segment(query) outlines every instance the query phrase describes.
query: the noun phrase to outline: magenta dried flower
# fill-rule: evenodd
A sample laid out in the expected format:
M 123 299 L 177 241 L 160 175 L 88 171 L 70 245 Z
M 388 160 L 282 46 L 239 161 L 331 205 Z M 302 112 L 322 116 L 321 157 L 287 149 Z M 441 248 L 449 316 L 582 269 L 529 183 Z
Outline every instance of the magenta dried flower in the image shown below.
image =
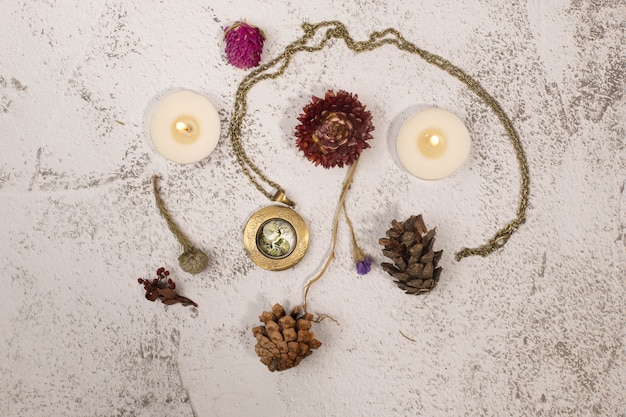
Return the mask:
M 225 50 L 228 62 L 232 65 L 242 69 L 247 69 L 258 66 L 260 62 L 265 38 L 263 31 L 256 27 L 251 25 L 244 21 L 239 21 L 224 29 Z

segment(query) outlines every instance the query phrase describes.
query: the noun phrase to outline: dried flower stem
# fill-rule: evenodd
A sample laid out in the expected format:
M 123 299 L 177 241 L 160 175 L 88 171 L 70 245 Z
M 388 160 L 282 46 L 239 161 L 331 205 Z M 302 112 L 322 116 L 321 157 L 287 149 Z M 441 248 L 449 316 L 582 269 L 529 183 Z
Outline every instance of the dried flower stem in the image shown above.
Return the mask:
M 365 258 L 365 254 L 358 244 L 355 232 L 351 220 L 348 215 L 344 200 L 343 208 L 343 212 L 350 231 L 352 242 L 352 248 L 353 250 L 352 255 L 355 262 L 361 261 Z
M 346 206 L 344 200 L 343 210 L 345 218 L 350 230 L 352 241 L 352 258 L 355 263 L 356 271 L 358 275 L 364 275 L 370 272 L 371 268 L 372 261 L 365 253 L 358 244 L 356 236 L 352 222 L 348 215 Z
M 163 201 L 160 196 L 157 185 L 158 177 L 155 173 L 153 177 L 153 189 L 157 207 L 161 215 L 166 221 L 169 228 L 172 233 L 176 238 L 183 248 L 183 254 L 180 255 L 178 259 L 181 267 L 184 271 L 192 274 L 196 274 L 202 272 L 208 264 L 208 256 L 202 251 L 194 246 L 193 244 L 180 229 L 173 219 L 165 206 Z
M 306 284 L 304 292 L 303 304 L 302 305 L 305 312 L 306 310 L 307 298 L 310 287 L 323 276 L 335 256 L 335 250 L 337 239 L 338 225 L 339 217 L 344 206 L 345 199 L 352 182 L 359 159 L 356 159 L 350 167 L 346 175 L 339 200 L 333 220 L 333 224 L 331 238 L 331 250 L 320 272 Z
M 323 320 L 328 319 L 334 322 L 335 324 L 340 325 L 339 321 L 333 317 L 325 314 L 321 314 L 313 320 L 312 321 L 316 323 L 321 323 Z
M 418 341 L 408 336 L 404 333 L 403 334 L 402 330 L 399 330 L 399 332 L 403 337 L 412 342 L 416 343 Z
M 179 226 L 175 223 L 165 205 L 159 193 L 157 184 L 158 180 L 158 176 L 155 174 L 153 177 L 153 189 L 157 207 L 161 215 L 166 221 L 169 228 L 172 233 L 176 238 L 183 248 L 184 251 L 187 251 L 193 248 L 194 246 L 184 233 L 180 230 Z

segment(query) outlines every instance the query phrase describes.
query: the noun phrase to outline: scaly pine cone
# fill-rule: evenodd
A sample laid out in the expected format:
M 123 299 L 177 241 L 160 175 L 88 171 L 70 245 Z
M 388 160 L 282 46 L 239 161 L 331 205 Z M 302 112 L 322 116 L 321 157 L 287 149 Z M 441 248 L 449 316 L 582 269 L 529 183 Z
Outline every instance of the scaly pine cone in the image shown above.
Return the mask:
M 252 331 L 257 341 L 255 348 L 257 354 L 270 371 L 282 371 L 297 366 L 302 359 L 312 354 L 312 349 L 316 349 L 323 344 L 315 338 L 314 333 L 309 331 L 313 318 L 313 314 L 303 314 L 302 308 L 298 306 L 287 316 L 281 304 L 274 304 L 271 312 L 265 311 L 259 316 L 259 320 L 265 323 L 261 326 L 254 327 Z
M 397 280 L 396 284 L 408 294 L 421 294 L 430 292 L 438 282 L 442 269 L 436 265 L 441 258 L 443 251 L 433 252 L 433 245 L 435 240 L 436 228 L 428 231 L 421 215 L 412 216 L 403 223 L 392 220 L 392 227 L 386 233 L 387 238 L 380 238 L 379 243 L 384 246 L 383 254 L 393 260 L 394 264 L 382 262 L 381 267 Z

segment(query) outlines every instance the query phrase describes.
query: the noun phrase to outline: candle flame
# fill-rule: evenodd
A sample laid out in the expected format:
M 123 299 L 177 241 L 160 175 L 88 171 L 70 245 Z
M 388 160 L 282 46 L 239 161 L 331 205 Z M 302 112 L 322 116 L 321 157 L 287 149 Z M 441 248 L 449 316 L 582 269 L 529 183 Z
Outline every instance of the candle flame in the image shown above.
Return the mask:
M 190 126 L 186 123 L 181 121 L 177 122 L 176 122 L 175 126 L 176 128 L 179 132 L 188 133 L 192 130 Z
M 421 154 L 427 158 L 434 159 L 442 157 L 446 152 L 448 145 L 446 137 L 442 132 L 435 128 L 429 128 L 418 134 L 417 146 Z

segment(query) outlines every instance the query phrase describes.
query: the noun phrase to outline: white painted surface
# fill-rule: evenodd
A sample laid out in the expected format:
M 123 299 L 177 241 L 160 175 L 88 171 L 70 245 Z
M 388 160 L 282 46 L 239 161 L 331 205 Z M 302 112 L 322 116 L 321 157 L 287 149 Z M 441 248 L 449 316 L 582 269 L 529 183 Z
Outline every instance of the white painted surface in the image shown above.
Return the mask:
M 0 264 L 3 270 L 0 324 L 0 414 L 4 416 L 410 416 L 624 416 L 626 400 L 626 200 L 625 3 L 619 0 L 501 2 L 496 0 L 406 2 L 402 1 L 307 2 L 158 1 L 4 1 L 0 18 L 0 125 L 3 143 L 0 170 Z M 519 178 L 514 153 L 494 115 L 461 84 L 438 70 L 390 47 L 356 57 L 339 43 L 319 54 L 296 57 L 285 77 L 258 85 L 250 94 L 250 115 L 244 123 L 246 149 L 297 203 L 312 232 L 309 254 L 294 269 L 276 273 L 257 269 L 246 256 L 239 237 L 248 216 L 268 202 L 240 174 L 226 132 L 236 89 L 245 72 L 225 64 L 221 41 L 222 27 L 244 17 L 267 33 L 263 63 L 300 35 L 301 21 L 342 20 L 355 38 L 364 40 L 371 31 L 395 26 L 411 41 L 454 62 L 480 81 L 508 111 L 525 144 L 532 176 L 528 221 L 501 251 L 488 257 L 454 261 L 454 251 L 481 243 L 515 214 Z M 330 88 L 353 91 L 372 112 L 376 128 L 371 148 L 364 153 L 347 203 L 363 247 L 377 264 L 369 275 L 357 278 L 351 261 L 348 229 L 342 224 L 335 263 L 310 293 L 310 309 L 339 319 L 340 327 L 327 320 L 314 328 L 324 345 L 296 369 L 272 374 L 255 357 L 251 332 L 259 313 L 277 301 L 292 306 L 301 302 L 303 285 L 319 267 L 328 251 L 331 217 L 345 171 L 316 168 L 297 153 L 292 135 L 300 109 L 314 96 Z M 459 172 L 439 182 L 421 182 L 403 171 L 394 152 L 396 132 L 409 114 L 432 105 L 452 110 L 467 123 L 474 142 L 468 162 Z M 146 124 L 157 99 L 182 88 L 204 93 L 220 111 L 223 133 L 215 152 L 199 163 L 183 167 L 167 161 L 152 150 Z M 384 260 L 377 242 L 392 221 L 422 212 L 428 225 L 437 227 L 444 271 L 437 289 L 426 297 L 410 297 L 403 294 L 377 265 Z M 213 257 L 208 271 L 196 277 L 181 272 L 175 259 L 181 251 L 154 207 L 149 180 L 155 172 L 162 176 L 163 199 L 190 237 Z M 135 278 L 151 276 L 160 265 L 170 269 L 183 294 L 200 303 L 198 309 L 147 303 Z

